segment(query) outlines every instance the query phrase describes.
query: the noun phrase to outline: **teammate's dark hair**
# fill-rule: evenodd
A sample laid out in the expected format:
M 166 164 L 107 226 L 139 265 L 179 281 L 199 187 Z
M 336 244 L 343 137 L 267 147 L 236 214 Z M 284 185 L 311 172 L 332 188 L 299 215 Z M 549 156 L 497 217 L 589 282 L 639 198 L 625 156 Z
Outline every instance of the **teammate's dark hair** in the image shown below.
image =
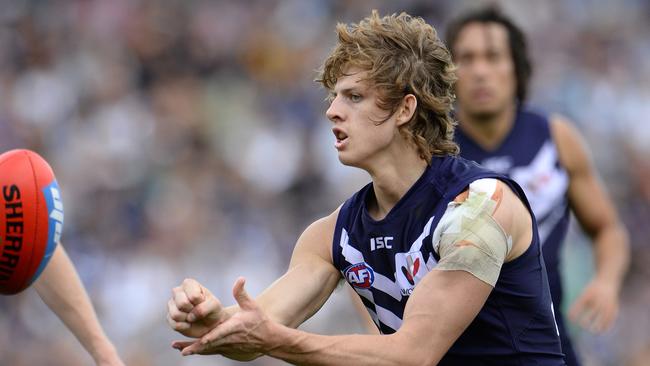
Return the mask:
M 523 103 L 527 96 L 528 83 L 532 74 L 532 67 L 528 55 L 525 35 L 522 31 L 510 18 L 505 15 L 496 6 L 491 6 L 466 13 L 457 18 L 452 21 L 447 29 L 446 38 L 446 43 L 453 57 L 454 51 L 454 46 L 460 33 L 464 27 L 471 23 L 495 23 L 503 26 L 507 30 L 511 54 L 515 68 L 516 86 L 516 96 L 520 104 Z

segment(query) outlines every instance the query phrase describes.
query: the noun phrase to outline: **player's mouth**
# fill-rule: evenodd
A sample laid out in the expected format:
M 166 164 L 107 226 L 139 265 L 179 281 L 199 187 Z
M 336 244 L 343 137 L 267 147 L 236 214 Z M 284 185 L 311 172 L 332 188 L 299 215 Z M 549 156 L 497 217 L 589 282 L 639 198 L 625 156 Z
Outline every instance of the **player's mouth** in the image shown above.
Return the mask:
M 475 102 L 485 102 L 489 101 L 493 98 L 493 94 L 492 93 L 489 89 L 485 88 L 481 88 L 477 89 L 472 92 L 472 96 Z
M 339 151 L 343 149 L 346 144 L 348 140 L 348 135 L 339 128 L 335 126 L 332 130 L 336 138 L 335 147 Z

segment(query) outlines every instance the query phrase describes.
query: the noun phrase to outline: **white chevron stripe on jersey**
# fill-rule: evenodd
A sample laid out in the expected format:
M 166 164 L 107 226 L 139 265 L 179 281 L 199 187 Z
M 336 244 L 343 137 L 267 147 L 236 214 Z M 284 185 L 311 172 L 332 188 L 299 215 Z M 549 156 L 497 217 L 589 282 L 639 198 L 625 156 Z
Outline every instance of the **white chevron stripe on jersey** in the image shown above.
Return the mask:
M 544 219 L 536 218 L 538 223 L 538 229 L 541 245 L 545 244 L 546 240 L 551 233 L 556 227 L 559 222 L 564 218 L 564 213 L 566 209 L 566 204 L 562 205 L 557 205 Z
M 512 169 L 510 175 L 514 180 L 520 184 L 526 195 L 535 215 L 538 220 L 546 216 L 558 205 L 565 199 L 565 195 L 568 187 L 569 181 L 568 175 L 565 170 L 557 167 L 558 155 L 556 147 L 552 140 L 548 140 L 541 148 L 529 165 L 520 167 L 516 167 Z
M 359 295 L 367 300 L 373 304 L 375 304 L 374 299 L 372 292 L 368 289 L 354 288 L 354 289 L 357 293 Z M 366 307 L 366 308 L 374 323 L 378 326 L 379 326 L 378 316 L 377 315 L 375 311 L 367 306 Z
M 396 331 L 401 327 L 402 323 L 402 319 L 397 316 L 389 310 L 377 305 L 376 306 L 377 316 L 380 322 Z
M 431 254 L 430 252 L 429 257 L 426 262 L 427 269 L 428 268 L 432 268 L 436 266 L 438 262 L 434 259 L 432 252 Z
M 367 310 L 371 318 L 375 324 L 376 325 L 379 327 L 379 321 L 377 313 L 373 310 L 366 307 Z
M 354 288 L 359 295 L 375 305 L 376 312 L 371 309 L 366 307 L 373 320 L 377 325 L 380 320 L 382 324 L 396 330 L 402 325 L 402 319 L 389 310 L 376 304 L 372 292 L 368 289 Z M 397 301 L 401 301 L 403 297 L 401 292 L 401 288 L 396 282 L 391 280 L 387 277 L 375 271 L 372 288 L 383 292 L 394 298 Z M 346 261 L 352 264 L 365 263 L 365 259 L 362 252 L 350 245 L 350 237 L 344 227 L 341 232 L 341 238 L 339 244 L 342 250 L 341 252 Z M 430 233 L 432 224 L 435 216 L 432 216 L 428 221 L 419 237 L 412 243 L 409 252 L 420 252 L 424 239 Z M 435 265 L 435 259 L 430 255 L 426 264 L 430 266 Z
M 402 301 L 402 297 L 399 286 L 393 281 L 378 272 L 374 272 L 375 278 L 372 287 L 389 295 L 398 301 Z M 349 237 L 346 230 L 342 229 L 340 244 L 342 249 L 342 253 L 346 261 L 352 264 L 365 263 L 365 259 L 362 253 L 355 248 L 349 245 Z
M 372 287 L 385 293 L 391 296 L 397 301 L 402 301 L 402 295 L 400 291 L 400 287 L 393 281 L 392 281 L 387 277 L 379 273 L 375 272 L 375 280 Z
M 371 291 L 368 289 L 354 288 L 355 291 L 362 297 L 366 299 L 374 304 L 374 298 Z
M 342 229 L 340 242 L 340 246 L 342 249 L 342 254 L 348 263 L 355 264 L 365 262 L 365 260 L 362 253 L 349 245 L 349 236 L 346 230 Z
M 413 242 L 410 248 L 410 252 L 419 251 L 421 250 L 422 244 L 423 241 L 425 237 L 429 235 L 432 223 L 434 219 L 435 215 L 428 220 L 428 221 L 419 237 Z

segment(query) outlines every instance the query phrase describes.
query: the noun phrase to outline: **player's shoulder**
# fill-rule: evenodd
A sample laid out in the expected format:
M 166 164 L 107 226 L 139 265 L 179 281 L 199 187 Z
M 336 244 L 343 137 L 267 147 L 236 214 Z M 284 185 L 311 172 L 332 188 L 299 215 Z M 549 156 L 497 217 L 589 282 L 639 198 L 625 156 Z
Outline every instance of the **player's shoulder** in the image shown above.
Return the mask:
M 567 139 L 577 138 L 579 137 L 579 133 L 576 128 L 574 122 L 567 117 L 563 115 L 559 114 L 552 114 L 549 118 L 549 124 L 554 138 L 556 142 L 563 141 Z
M 306 254 L 316 255 L 329 262 L 333 263 L 331 248 L 331 243 L 333 242 L 336 223 L 340 207 L 330 214 L 312 222 L 301 234 L 296 244 L 293 257 L 296 258 Z
M 454 202 L 459 203 L 464 203 L 468 199 L 470 195 L 484 195 L 490 198 L 496 191 L 498 186 L 503 183 L 496 178 L 481 178 L 470 182 L 468 186 L 465 190 L 455 197 Z
M 341 209 L 341 205 L 338 208 L 328 215 L 320 218 L 311 223 L 305 230 L 305 233 L 310 232 L 318 234 L 322 234 L 329 233 L 330 236 L 334 232 L 338 216 Z
M 492 227 L 504 235 L 508 243 L 508 251 L 505 258 L 506 262 L 518 257 L 526 250 L 531 243 L 532 237 L 532 217 L 520 198 L 507 183 L 497 178 L 490 177 L 478 179 L 472 182 L 465 191 L 458 195 L 451 206 L 458 214 L 450 216 L 446 226 L 453 228 L 458 226 L 458 220 L 476 220 L 476 218 L 484 218 L 478 221 L 484 225 L 493 223 Z
M 555 114 L 550 118 L 551 133 L 559 154 L 559 160 L 563 167 L 569 171 L 578 169 L 585 164 L 589 159 L 589 153 L 585 141 L 573 122 L 565 116 Z
M 515 195 L 515 194 L 508 185 L 502 180 L 496 177 L 490 177 L 486 178 L 480 178 L 471 182 L 465 190 L 455 197 L 454 202 L 462 204 L 466 202 L 469 198 L 480 197 L 498 202 L 502 199 L 504 194 Z
M 507 232 L 513 223 L 513 216 L 510 214 L 514 211 L 520 212 L 524 212 L 525 208 L 518 195 L 501 179 L 494 177 L 478 179 L 470 183 L 467 189 L 460 193 L 454 200 L 454 202 L 463 206 L 476 214 L 480 212 L 485 212 L 493 217 Z

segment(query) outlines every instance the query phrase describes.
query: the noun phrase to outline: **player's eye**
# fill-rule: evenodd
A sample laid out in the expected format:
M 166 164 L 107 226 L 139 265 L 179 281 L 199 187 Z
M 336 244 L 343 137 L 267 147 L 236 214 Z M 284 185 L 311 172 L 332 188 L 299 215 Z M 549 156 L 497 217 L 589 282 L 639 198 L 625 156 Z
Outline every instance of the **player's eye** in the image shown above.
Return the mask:
M 350 94 L 349 99 L 354 103 L 360 102 L 362 100 L 362 96 L 358 94 Z
M 489 62 L 496 62 L 500 60 L 501 59 L 501 55 L 499 52 L 493 51 L 491 51 L 487 53 L 486 57 Z
M 473 61 L 473 57 L 471 54 L 465 53 L 463 53 L 456 57 L 456 61 L 455 59 L 457 65 L 469 65 Z

